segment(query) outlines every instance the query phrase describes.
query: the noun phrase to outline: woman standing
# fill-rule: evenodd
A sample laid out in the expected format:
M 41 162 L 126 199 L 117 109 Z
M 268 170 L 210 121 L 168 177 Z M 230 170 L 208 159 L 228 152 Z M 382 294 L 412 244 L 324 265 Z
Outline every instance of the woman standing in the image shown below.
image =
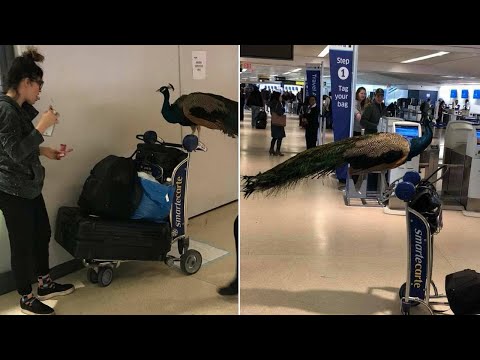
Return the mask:
M 272 137 L 270 149 L 269 151 L 270 155 L 279 156 L 284 156 L 284 154 L 280 151 L 283 137 L 286 137 L 285 132 L 284 126 L 275 125 L 271 122 L 271 137 Z M 272 118 L 275 114 L 279 116 L 283 116 L 285 112 L 282 102 L 281 93 L 274 91 L 271 96 L 268 105 L 270 108 Z M 276 151 L 274 151 L 275 144 L 276 142 Z
M 44 140 L 42 133 L 58 121 L 58 114 L 51 108 L 43 113 L 36 127 L 31 122 L 39 114 L 32 105 L 38 100 L 43 84 L 43 71 L 35 62 L 42 62 L 44 57 L 33 47 L 14 59 L 6 79 L 6 94 L 0 95 L 0 209 L 4 215 L 9 236 L 11 251 L 11 265 L 16 284 L 17 290 L 21 296 L 20 303 L 21 311 L 27 314 L 49 315 L 54 313 L 53 309 L 40 301 L 49 299 L 55 296 L 68 294 L 74 291 L 74 286 L 70 284 L 63 285 L 53 282 L 49 274 L 49 246 L 51 231 L 49 220 L 42 194 L 45 172 L 39 157 L 44 156 L 52 160 L 59 160 L 66 156 L 64 152 L 40 145 Z M 32 293 L 31 280 L 35 271 L 38 281 L 38 289 L 36 298 Z
M 356 92 L 356 104 L 354 122 L 353 136 L 360 136 L 362 131 L 362 126 L 361 128 L 360 122 L 362 115 L 367 104 L 366 99 L 366 89 L 363 87 L 359 87 Z

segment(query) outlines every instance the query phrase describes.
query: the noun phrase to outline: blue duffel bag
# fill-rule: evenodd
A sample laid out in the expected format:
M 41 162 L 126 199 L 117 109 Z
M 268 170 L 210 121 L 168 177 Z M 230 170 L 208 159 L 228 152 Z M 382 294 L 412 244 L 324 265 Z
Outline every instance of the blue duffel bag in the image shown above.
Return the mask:
M 173 186 L 164 185 L 141 177 L 139 179 L 144 190 L 140 204 L 132 216 L 132 219 L 139 219 L 157 222 L 167 222 L 171 208 L 174 189 Z

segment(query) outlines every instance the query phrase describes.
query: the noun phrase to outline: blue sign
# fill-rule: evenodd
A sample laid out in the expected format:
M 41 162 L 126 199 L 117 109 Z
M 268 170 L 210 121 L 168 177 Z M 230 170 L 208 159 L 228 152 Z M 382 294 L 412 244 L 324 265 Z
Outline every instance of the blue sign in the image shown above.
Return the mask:
M 334 133 L 334 141 L 338 141 L 350 137 L 351 115 L 351 107 L 352 97 L 354 93 L 352 86 L 353 53 L 352 49 L 337 49 L 330 46 L 329 57 L 330 61 L 330 65 L 332 104 L 332 121 Z M 342 180 L 346 180 L 347 176 L 347 167 L 346 165 L 336 170 L 337 179 Z
M 469 97 L 469 93 L 468 89 L 463 89 L 461 92 L 461 98 L 464 99 L 468 99 Z
M 189 157 L 182 161 L 179 166 L 174 173 L 172 177 L 174 181 L 173 185 L 174 189 L 173 202 L 171 214 L 172 238 L 175 238 L 180 236 L 185 235 L 185 205 L 186 191 L 187 175 L 188 163 Z
M 305 91 L 305 100 L 307 100 L 309 96 L 315 96 L 317 105 L 318 106 L 322 105 L 321 96 L 321 88 L 320 84 L 321 74 L 321 69 L 313 69 L 307 68 L 306 72 Z
M 410 284 L 406 284 L 410 287 L 409 297 L 417 297 L 423 300 L 425 299 L 427 286 L 427 281 L 428 261 L 429 261 L 427 249 L 428 249 L 429 234 L 428 225 L 419 217 L 409 210 L 409 218 L 410 254 Z
M 476 89 L 478 90 L 474 90 L 473 95 L 473 99 L 480 99 L 480 90 Z
M 450 98 L 456 98 L 458 97 L 457 90 L 453 89 L 452 89 L 450 94 Z

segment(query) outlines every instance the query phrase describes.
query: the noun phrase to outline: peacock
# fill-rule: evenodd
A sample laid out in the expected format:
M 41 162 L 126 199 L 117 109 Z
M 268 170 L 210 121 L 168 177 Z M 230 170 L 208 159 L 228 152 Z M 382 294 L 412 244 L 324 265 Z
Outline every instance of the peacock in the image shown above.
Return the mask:
M 170 95 L 169 89 L 174 90 L 173 84 L 166 85 L 156 90 L 164 95 L 164 100 L 161 112 L 166 121 L 170 123 L 177 123 L 183 126 L 191 126 L 193 135 L 197 131 L 199 136 L 201 126 L 213 129 L 217 129 L 231 137 L 238 137 L 238 102 L 231 100 L 219 95 L 207 93 L 196 92 L 181 96 L 172 104 L 169 103 Z
M 399 134 L 389 133 L 379 133 L 353 137 L 311 148 L 304 151 L 267 171 L 254 176 L 243 176 L 244 186 L 242 190 L 246 199 L 255 192 L 264 192 L 268 195 L 275 194 L 283 190 L 293 187 L 300 181 L 307 178 L 319 178 L 334 172 L 336 168 L 348 163 L 350 164 L 349 171 L 351 175 L 360 175 L 375 171 L 381 171 L 395 168 L 410 160 L 424 151 L 432 141 L 433 133 L 429 117 L 423 116 L 421 122 L 425 129 L 422 136 L 408 140 Z

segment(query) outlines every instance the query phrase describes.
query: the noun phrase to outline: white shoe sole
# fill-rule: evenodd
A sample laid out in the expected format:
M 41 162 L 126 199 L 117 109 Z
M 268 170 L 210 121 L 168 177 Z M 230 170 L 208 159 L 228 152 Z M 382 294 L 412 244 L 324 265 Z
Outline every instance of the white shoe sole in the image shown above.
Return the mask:
M 54 312 L 47 314 L 37 314 L 28 310 L 21 308 L 21 312 L 27 315 L 55 315 L 55 312 Z
M 62 296 L 70 294 L 74 292 L 75 288 L 76 287 L 72 287 L 71 289 L 66 290 L 62 292 L 57 292 L 42 296 L 38 295 L 37 294 L 37 299 L 39 299 L 41 301 L 47 300 L 53 298 L 57 296 Z

